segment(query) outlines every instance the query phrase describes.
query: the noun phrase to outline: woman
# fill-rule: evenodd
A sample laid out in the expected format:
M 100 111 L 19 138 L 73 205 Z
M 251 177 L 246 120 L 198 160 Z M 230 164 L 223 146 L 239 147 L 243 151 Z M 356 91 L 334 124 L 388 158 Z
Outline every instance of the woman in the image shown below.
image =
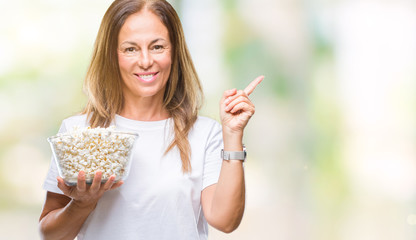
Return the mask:
M 47 195 L 40 219 L 40 232 L 43 239 L 102 239 L 207 239 L 207 223 L 223 232 L 231 232 L 237 228 L 242 218 L 245 202 L 245 187 L 242 161 L 245 157 L 242 144 L 243 130 L 255 109 L 248 96 L 264 77 L 257 78 L 244 91 L 233 89 L 225 92 L 220 103 L 222 127 L 216 121 L 197 115 L 202 101 L 202 89 L 185 42 L 179 18 L 169 3 L 163 0 L 116 0 L 108 9 L 102 21 L 84 86 L 88 97 L 88 103 L 82 114 L 65 119 L 59 132 L 65 132 L 75 126 L 105 127 L 115 124 L 117 129 L 138 132 L 140 136 L 134 149 L 133 160 L 129 176 L 125 182 L 114 183 L 115 175 L 111 176 L 106 183 L 101 184 L 101 172 L 97 172 L 91 185 L 85 184 L 85 172 L 79 171 L 77 186 L 67 186 L 57 173 L 56 166 L 53 160 L 44 185 Z M 223 160 L 220 154 L 223 148 Z

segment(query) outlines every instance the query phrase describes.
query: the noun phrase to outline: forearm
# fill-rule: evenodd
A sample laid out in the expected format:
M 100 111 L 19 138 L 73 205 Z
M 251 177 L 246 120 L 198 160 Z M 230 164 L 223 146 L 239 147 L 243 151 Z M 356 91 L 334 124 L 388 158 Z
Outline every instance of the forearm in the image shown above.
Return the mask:
M 83 224 L 91 212 L 94 210 L 95 206 L 81 206 L 76 203 L 73 199 L 63 208 L 55 209 L 44 216 L 40 222 L 40 232 L 42 239 L 46 240 L 51 239 L 55 240 L 57 239 L 61 240 L 71 239 L 71 240 L 75 238 L 79 232 Z
M 225 232 L 230 232 L 236 229 L 240 223 L 244 212 L 245 202 L 245 184 L 243 163 L 239 160 L 224 160 L 222 166 L 218 183 L 213 186 L 205 188 L 202 193 L 202 202 L 204 209 L 204 213 L 207 220 L 213 227 Z M 253 81 L 243 90 L 232 89 L 225 91 L 220 101 L 220 114 L 222 126 L 222 131 L 224 146 L 224 151 L 243 151 L 243 146 L 242 142 L 243 136 L 243 132 L 249 120 L 255 111 L 255 107 L 248 97 L 254 90 L 259 83 L 263 80 L 264 76 L 259 76 Z
M 211 212 L 213 219 L 217 219 L 214 227 L 216 227 L 226 232 L 230 232 L 236 229 L 240 223 L 244 212 L 245 202 L 245 189 L 244 170 L 242 161 L 238 160 L 231 160 L 227 161 L 223 161 L 220 176 L 212 202 L 211 207 Z M 230 134 L 223 131 L 224 145 L 224 151 L 242 151 L 242 134 Z

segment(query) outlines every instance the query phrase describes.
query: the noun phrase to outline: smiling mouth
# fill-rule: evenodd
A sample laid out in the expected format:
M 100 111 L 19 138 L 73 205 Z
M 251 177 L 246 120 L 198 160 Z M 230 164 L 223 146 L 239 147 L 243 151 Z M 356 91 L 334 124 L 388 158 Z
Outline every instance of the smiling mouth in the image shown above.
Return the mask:
M 142 80 L 146 82 L 152 81 L 154 78 L 158 73 L 156 71 L 156 73 L 140 74 L 133 74 Z

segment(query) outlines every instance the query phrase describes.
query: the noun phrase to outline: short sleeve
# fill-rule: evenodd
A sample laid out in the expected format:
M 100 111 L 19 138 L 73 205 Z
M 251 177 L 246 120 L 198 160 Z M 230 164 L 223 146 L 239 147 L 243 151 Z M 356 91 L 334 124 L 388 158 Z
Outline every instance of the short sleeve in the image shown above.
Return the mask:
M 202 182 L 202 190 L 209 186 L 218 182 L 222 164 L 222 160 L 220 154 L 223 147 L 222 128 L 219 123 L 215 121 L 210 131 L 205 151 L 205 155 L 204 170 Z
M 56 163 L 54 158 L 52 155 L 51 160 L 49 170 L 47 174 L 46 178 L 43 184 L 43 189 L 47 191 L 56 193 L 63 194 L 63 192 L 58 188 L 57 183 L 57 178 L 59 175 Z M 65 120 L 61 125 L 60 130 L 59 128 L 59 133 L 66 132 L 67 130 L 66 131 Z

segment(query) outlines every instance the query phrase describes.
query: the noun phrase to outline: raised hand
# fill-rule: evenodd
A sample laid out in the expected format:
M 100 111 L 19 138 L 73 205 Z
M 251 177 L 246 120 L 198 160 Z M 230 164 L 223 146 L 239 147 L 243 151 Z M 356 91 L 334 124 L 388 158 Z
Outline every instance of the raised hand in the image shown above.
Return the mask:
M 122 180 L 114 184 L 115 176 L 113 175 L 103 184 L 101 184 L 102 172 L 98 171 L 95 173 L 93 181 L 91 185 L 87 185 L 85 179 L 85 173 L 81 170 L 78 175 L 77 184 L 76 186 L 69 186 L 65 184 L 64 180 L 60 177 L 57 178 L 58 182 L 58 186 L 62 191 L 65 195 L 73 199 L 78 205 L 87 207 L 88 206 L 95 207 L 96 204 L 101 197 L 106 191 L 117 188 L 123 184 Z
M 223 126 L 223 130 L 228 131 L 231 133 L 235 133 L 242 134 L 244 129 L 252 115 L 254 114 L 255 110 L 254 104 L 250 101 L 249 96 L 254 90 L 259 83 L 264 79 L 264 76 L 259 76 L 247 86 L 244 90 L 240 90 L 232 89 L 225 91 L 222 98 L 220 102 L 220 113 L 221 121 Z

